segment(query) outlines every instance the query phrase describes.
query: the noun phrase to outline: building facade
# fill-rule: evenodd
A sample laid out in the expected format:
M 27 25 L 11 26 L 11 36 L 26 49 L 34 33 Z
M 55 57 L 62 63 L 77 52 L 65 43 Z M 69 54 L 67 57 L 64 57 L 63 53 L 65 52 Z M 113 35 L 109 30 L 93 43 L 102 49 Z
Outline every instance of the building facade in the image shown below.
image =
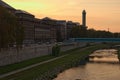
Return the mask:
M 87 11 L 83 10 L 82 15 L 82 25 L 81 25 L 78 23 L 70 21 L 66 22 L 66 20 L 57 20 L 46 17 L 42 19 L 36 19 L 35 16 L 25 11 L 21 10 L 17 10 L 7 4 L 1 0 L 0 1 L 0 5 L 4 7 L 10 12 L 14 14 L 18 18 L 18 22 L 24 27 L 24 43 L 28 43 L 41 42 L 55 42 L 57 38 L 57 37 L 61 37 L 61 41 L 65 40 L 70 38 L 72 28 L 76 26 L 80 26 L 82 30 L 85 34 L 83 35 L 86 35 L 87 28 L 86 23 L 86 12 Z M 57 32 L 61 33 L 59 34 L 60 36 L 57 35 Z
M 25 11 L 21 10 L 16 10 L 15 13 L 16 17 L 17 15 L 18 21 L 21 25 L 22 26 L 24 27 L 24 42 L 22 42 L 26 44 L 33 43 L 34 43 L 35 32 L 34 21 L 35 20 L 34 15 L 31 14 Z
M 50 42 L 55 42 L 57 38 L 57 32 L 60 32 L 60 34 L 63 41 L 66 37 L 66 21 L 64 20 L 57 20 L 46 17 L 42 19 L 36 19 L 35 22 L 35 41 L 38 42 L 47 42 L 45 41 Z
M 61 38 L 63 40 L 67 39 L 66 36 L 67 35 L 66 28 L 67 30 L 66 20 L 57 20 L 56 23 L 56 30 L 60 32 Z
M 38 42 L 51 42 L 56 40 L 56 30 L 54 22 L 52 19 L 45 17 L 47 18 L 39 19 L 35 19 L 35 41 Z

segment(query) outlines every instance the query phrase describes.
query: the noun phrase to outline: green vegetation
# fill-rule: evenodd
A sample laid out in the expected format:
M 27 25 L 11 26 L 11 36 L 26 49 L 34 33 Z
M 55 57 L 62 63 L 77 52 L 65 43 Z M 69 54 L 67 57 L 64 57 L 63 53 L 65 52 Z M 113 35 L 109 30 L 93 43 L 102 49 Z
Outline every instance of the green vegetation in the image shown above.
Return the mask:
M 60 47 L 57 43 L 56 45 L 52 47 L 52 56 L 59 56 L 60 52 Z
M 114 36 L 115 35 L 111 32 L 103 30 L 100 30 L 88 29 L 87 34 L 88 38 L 113 38 Z
M 88 38 L 120 38 L 120 33 L 113 33 L 108 31 L 102 30 L 88 29 L 88 30 L 82 26 L 74 26 L 71 31 L 70 36 L 72 38 L 83 38 L 81 37 Z
M 2 47 L 3 48 L 6 48 L 11 44 L 17 43 L 15 44 L 20 45 L 21 45 L 23 40 L 24 34 L 23 27 L 19 25 L 19 24 L 16 17 L 14 16 L 16 15 L 14 15 L 9 12 L 4 8 L 1 6 L 0 7 L 0 51 Z
M 120 63 L 120 49 L 118 49 L 118 57 Z
M 70 36 L 70 37 L 75 38 L 79 38 L 88 36 L 86 34 L 87 29 L 80 25 L 81 26 L 74 26 L 71 31 Z
M 23 71 L 19 73 L 12 75 L 2 79 L 0 80 L 6 80 L 10 79 L 19 80 L 32 80 L 43 75 L 44 74 L 49 71 L 53 71 L 56 67 L 59 67 L 67 64 L 71 64 L 73 62 L 77 60 L 80 60 L 84 58 L 90 54 L 94 51 L 98 49 L 104 48 L 108 46 L 104 45 L 98 45 L 96 46 L 91 46 L 86 48 L 78 49 L 74 50 L 69 52 L 69 55 L 66 56 L 62 58 L 58 59 L 54 61 L 49 62 L 33 68 L 28 70 Z
M 12 71 L 26 67 L 40 62 L 54 58 L 56 57 L 48 55 L 47 56 L 43 56 L 41 57 L 35 58 L 28 60 L 18 63 L 8 65 L 4 66 L 1 66 L 0 69 L 0 74 L 8 73 L 8 72 Z

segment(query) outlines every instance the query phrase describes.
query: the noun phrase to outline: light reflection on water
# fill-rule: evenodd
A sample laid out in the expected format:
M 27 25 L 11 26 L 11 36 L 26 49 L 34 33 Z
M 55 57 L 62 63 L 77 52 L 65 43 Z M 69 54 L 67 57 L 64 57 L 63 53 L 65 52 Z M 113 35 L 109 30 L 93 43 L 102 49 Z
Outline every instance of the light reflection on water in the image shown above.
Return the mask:
M 106 54 L 104 53 L 108 54 L 108 52 L 113 54 L 113 56 L 106 57 L 100 58 L 95 58 L 92 60 L 97 61 L 102 61 L 100 60 L 107 62 L 105 63 L 87 63 L 86 65 L 73 68 L 67 70 L 59 74 L 57 78 L 53 80 L 120 80 L 120 65 L 118 64 L 113 64 L 107 63 L 108 61 L 111 62 L 111 61 L 114 62 L 118 62 L 118 61 L 117 57 L 115 53 L 117 52 L 113 50 L 103 50 L 99 52 L 102 54 L 102 53 Z
M 105 49 L 103 50 L 99 50 L 95 51 L 92 55 L 98 55 L 103 57 L 98 57 L 90 58 L 90 61 L 99 62 L 119 62 L 117 54 L 117 50 L 113 49 L 108 49 L 110 50 Z

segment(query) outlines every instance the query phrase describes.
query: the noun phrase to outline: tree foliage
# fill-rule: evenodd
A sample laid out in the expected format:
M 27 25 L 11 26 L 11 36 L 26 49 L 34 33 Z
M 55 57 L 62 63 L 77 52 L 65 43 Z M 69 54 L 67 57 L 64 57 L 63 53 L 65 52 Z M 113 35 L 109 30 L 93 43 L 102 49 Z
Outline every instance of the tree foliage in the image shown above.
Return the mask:
M 108 31 L 102 30 L 88 29 L 88 30 L 81 26 L 76 26 L 72 28 L 70 36 L 72 38 L 120 38 L 120 33 L 113 33 Z
M 60 47 L 57 43 L 56 45 L 52 47 L 52 56 L 57 56 L 55 57 L 59 56 L 60 52 Z
M 14 15 L 9 12 L 4 8 L 0 6 L 0 49 L 3 48 L 7 48 L 9 44 L 15 44 L 13 43 L 22 44 L 24 31 L 23 32 L 23 27 L 19 25 L 19 24 L 16 17 Z
M 100 30 L 89 29 L 88 31 L 87 29 L 87 37 L 90 38 L 113 38 L 113 33 L 109 32 L 110 31 L 106 31 L 102 30 L 104 31 Z
M 86 28 L 85 28 L 82 26 L 76 26 L 72 28 L 70 35 L 70 37 L 75 38 L 87 37 L 86 36 L 86 30 L 87 32 Z

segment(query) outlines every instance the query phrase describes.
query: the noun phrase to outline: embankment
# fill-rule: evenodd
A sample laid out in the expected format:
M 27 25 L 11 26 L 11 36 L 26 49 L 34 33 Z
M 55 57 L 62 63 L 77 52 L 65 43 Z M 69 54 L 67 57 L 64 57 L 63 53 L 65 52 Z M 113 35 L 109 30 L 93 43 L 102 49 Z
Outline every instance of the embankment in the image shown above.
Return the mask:
M 109 47 L 107 45 L 99 44 L 100 45 L 85 47 L 87 48 L 81 48 L 83 49 L 79 48 L 77 49 L 69 52 L 69 55 L 66 56 L 56 60 L 43 64 L 27 70 L 21 72 L 13 75 L 11 75 L 0 80 L 51 80 L 57 76 L 57 74 L 58 74 L 63 71 L 69 68 L 74 67 L 80 65 L 81 62 L 85 60 L 86 57 L 94 51 L 98 49 Z

